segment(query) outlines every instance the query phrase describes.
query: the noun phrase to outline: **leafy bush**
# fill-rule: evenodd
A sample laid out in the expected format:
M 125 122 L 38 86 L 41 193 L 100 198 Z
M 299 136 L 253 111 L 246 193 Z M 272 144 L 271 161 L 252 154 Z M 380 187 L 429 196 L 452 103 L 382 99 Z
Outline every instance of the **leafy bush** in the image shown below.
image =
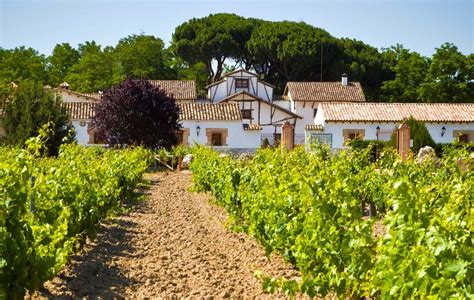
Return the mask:
M 325 296 L 331 294 L 343 297 L 414 298 L 471 298 L 474 293 L 474 248 L 472 236 L 474 213 L 472 206 L 474 194 L 473 164 L 468 151 L 454 147 L 445 149 L 445 155 L 437 164 L 429 160 L 420 165 L 414 160 L 401 161 L 399 155 L 388 148 L 376 163 L 370 163 L 370 148 L 329 155 L 327 149 L 315 147 L 315 152 L 306 152 L 300 147 L 291 152 L 268 149 L 259 150 L 251 163 L 242 163 L 229 157 L 219 157 L 218 153 L 205 147 L 192 148 L 195 159 L 191 166 L 195 190 L 210 191 L 219 203 L 229 211 L 236 226 L 250 234 L 260 241 L 268 253 L 278 251 L 301 271 L 302 277 L 299 282 L 262 276 L 266 289 L 273 292 L 278 286 L 291 295 L 300 290 L 311 296 Z M 363 218 L 363 202 L 376 206 L 386 226 L 385 231 L 377 237 L 373 234 L 373 219 Z
M 10 96 L 10 100 L 5 102 L 4 122 L 5 132 L 5 142 L 12 145 L 23 146 L 26 140 L 39 134 L 40 128 L 50 123 L 44 150 L 48 154 L 57 155 L 60 145 L 65 141 L 72 141 L 74 138 L 72 127 L 65 109 L 61 104 L 61 99 L 50 91 L 44 89 L 42 84 L 38 82 L 28 81 L 23 81 L 18 86 L 16 90 L 12 90 Z
M 410 128 L 410 137 L 413 141 L 412 151 L 415 153 L 418 153 L 419 149 L 423 147 L 428 146 L 435 148 L 435 143 L 426 127 L 423 123 L 416 120 L 412 117 L 410 117 L 407 124 Z
M 85 236 L 94 236 L 98 223 L 112 211 L 120 206 L 122 198 L 130 193 L 140 180 L 148 164 L 150 156 L 149 152 L 141 148 L 117 150 L 106 150 L 99 148 L 85 148 L 75 145 L 63 145 L 56 159 L 36 156 L 42 146 L 40 138 L 28 141 L 28 150 L 0 147 L 0 298 L 22 298 L 27 290 L 32 292 L 40 288 L 44 282 L 53 278 L 65 264 L 77 241 L 83 240 Z

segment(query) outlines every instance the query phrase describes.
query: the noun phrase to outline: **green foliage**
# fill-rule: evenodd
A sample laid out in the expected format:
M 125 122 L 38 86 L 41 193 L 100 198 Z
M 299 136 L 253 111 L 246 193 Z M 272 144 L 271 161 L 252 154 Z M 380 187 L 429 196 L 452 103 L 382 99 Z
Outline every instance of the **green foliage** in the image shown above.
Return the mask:
M 208 76 L 208 84 L 219 80 L 222 74 L 224 63 L 228 58 L 241 59 L 243 55 L 241 49 L 245 49 L 245 44 L 250 35 L 252 24 L 242 17 L 232 14 L 220 13 L 201 18 L 194 18 L 178 26 L 173 35 L 173 51 L 188 64 L 192 66 L 199 62 L 205 63 Z M 215 71 L 213 67 L 213 60 L 215 63 Z
M 445 43 L 439 48 L 437 48 L 436 52 L 433 56 L 427 74 L 425 82 L 420 87 L 420 94 L 419 98 L 424 102 L 458 103 L 465 102 L 474 102 L 474 84 L 473 55 L 466 56 L 459 52 L 456 46 L 449 43 Z
M 176 27 L 170 47 L 166 48 L 160 38 L 145 34 L 131 35 L 121 39 L 115 47 L 109 46 L 103 48 L 94 42 L 86 42 L 75 49 L 66 43 L 56 45 L 52 55 L 47 59 L 32 48 L 21 47 L 10 50 L 0 48 L 0 83 L 17 82 L 23 80 L 33 80 L 56 87 L 61 81 L 67 81 L 73 90 L 81 92 L 95 92 L 109 88 L 127 77 L 151 79 L 196 79 L 199 95 L 205 95 L 205 86 L 220 79 L 225 71 L 239 67 L 256 72 L 264 80 L 276 86 L 275 93 L 282 93 L 287 81 L 339 81 L 343 73 L 347 73 L 350 81 L 360 81 L 367 100 L 391 102 L 443 102 L 447 103 L 474 102 L 474 54 L 464 55 L 453 44 L 447 43 L 440 46 L 431 58 L 412 52 L 398 44 L 388 49 L 379 50 L 359 40 L 333 37 L 326 31 L 303 22 L 279 21 L 268 21 L 252 18 L 246 18 L 233 14 L 220 13 L 191 19 Z
M 436 146 L 434 141 L 430 135 L 424 123 L 420 122 L 416 120 L 412 117 L 410 117 L 407 124 L 410 128 L 410 137 L 413 141 L 413 145 L 412 150 L 414 153 L 418 153 L 419 149 L 423 147 L 428 146 L 435 148 Z
M 401 46 L 388 50 L 393 56 L 395 62 L 392 67 L 392 70 L 395 74 L 395 78 L 384 82 L 382 88 L 382 99 L 389 102 L 403 102 L 452 103 L 473 102 L 474 94 L 474 88 L 473 55 L 464 55 L 458 51 L 457 47 L 447 42 L 437 49 L 431 60 L 415 52 L 411 52 Z
M 210 149 L 199 146 L 192 149 L 194 161 L 191 166 L 195 191 L 211 191 L 219 203 L 227 209 L 236 227 L 254 236 L 265 248 L 267 252 L 278 251 L 301 271 L 303 277 L 297 281 L 275 278 L 256 272 L 257 277 L 261 278 L 266 291 L 273 292 L 279 288 L 291 295 L 299 291 L 312 297 L 334 295 L 339 297 L 410 298 L 469 298 L 473 296 L 474 272 L 472 231 L 474 227 L 474 211 L 472 207 L 474 191 L 473 164 L 469 162 L 469 153 L 463 149 L 448 149 L 438 166 L 427 160 L 422 166 L 412 160 L 402 162 L 396 153 L 390 150 L 384 152 L 375 164 L 369 162 L 370 148 L 349 153 L 328 154 L 326 149 L 317 147 L 310 153 L 298 148 L 291 152 L 267 149 L 260 150 L 250 163 L 225 157 Z M 386 227 L 377 237 L 373 233 L 373 219 L 363 218 L 362 203 L 372 202 L 381 212 Z
M 459 166 L 458 160 L 469 161 L 469 153 L 463 150 L 455 150 L 445 156 L 438 170 L 432 162 L 421 166 L 411 161 L 404 163 L 397 162 L 393 167 L 392 179 L 385 185 L 388 203 L 392 208 L 384 219 L 387 229 L 385 236 L 381 239 L 378 247 L 374 275 L 374 294 L 382 298 L 425 298 L 429 296 L 435 298 L 452 298 L 463 299 L 472 298 L 474 294 L 474 264 L 472 259 L 474 252 L 472 236 L 474 227 L 474 211 L 472 207 L 474 191 L 474 179 L 471 165 L 470 171 L 464 171 Z
M 53 87 L 58 87 L 60 83 L 64 82 L 65 78 L 69 74 L 71 67 L 77 63 L 80 59 L 80 55 L 79 51 L 71 47 L 69 43 L 65 43 L 61 44 L 57 44 L 54 49 L 52 55 L 48 57 L 48 62 L 49 84 Z
M 114 54 L 115 58 L 119 64 L 120 77 L 123 79 L 126 77 L 150 79 L 175 79 L 177 75 L 175 70 L 172 69 L 169 61 L 169 57 L 164 48 L 164 42 L 160 39 L 150 35 L 142 35 L 131 35 L 124 38 L 119 41 L 114 50 Z
M 320 48 L 323 43 L 327 47 L 334 42 L 331 36 L 325 31 L 302 22 L 296 22 L 285 21 L 281 22 L 263 22 L 255 28 L 247 44 L 247 47 L 250 53 L 255 59 L 257 72 L 265 74 L 265 80 L 277 84 L 280 91 L 283 91 L 284 85 L 287 81 L 310 80 L 319 79 L 320 61 Z M 329 62 L 331 58 L 329 56 L 325 59 Z M 329 48 L 327 52 L 330 53 Z
M 100 46 L 93 41 L 79 45 L 79 52 L 81 56 L 79 62 L 71 67 L 66 79 L 72 90 L 83 92 L 95 92 L 106 89 L 119 82 L 120 82 L 119 69 L 119 64 L 115 61 L 112 47 L 105 47 L 103 51 Z
M 374 242 L 371 236 L 372 222 L 363 220 L 358 193 L 355 168 L 350 164 L 356 157 L 343 155 L 336 157 L 329 156 L 325 159 L 315 153 L 306 153 L 302 147 L 292 152 L 266 149 L 260 150 L 251 163 L 241 165 L 230 157 L 220 158 L 218 154 L 207 148 L 198 147 L 193 150 L 195 160 L 191 166 L 195 188 L 199 190 L 207 190 L 214 194 L 217 201 L 226 207 L 238 225 L 262 243 L 268 253 L 278 250 L 287 259 L 294 263 L 303 273 L 302 281 L 297 284 L 300 289 L 312 296 L 319 294 L 326 295 L 331 291 L 340 294 L 358 294 L 359 289 L 372 265 Z M 357 168 L 363 168 L 367 165 L 361 160 Z M 353 281 L 349 278 L 359 278 L 360 282 Z
M 395 74 L 395 78 L 392 80 L 388 80 L 384 82 L 381 88 L 383 99 L 388 102 L 418 102 L 420 93 L 419 89 L 421 84 L 424 82 L 429 65 L 428 59 L 415 52 L 410 52 L 402 47 L 399 47 L 388 50 L 392 51 L 396 58 L 396 64 L 391 68 Z
M 16 148 L 0 148 L 0 298 L 17 299 L 23 298 L 27 289 L 31 293 L 40 288 L 44 282 L 53 278 L 65 264 L 69 255 L 73 252 L 76 243 L 84 240 L 86 236 L 94 237 L 98 223 L 121 204 L 121 199 L 130 193 L 138 183 L 149 162 L 150 153 L 142 148 L 119 150 L 106 150 L 98 148 L 85 148 L 75 145 L 63 145 L 57 159 L 38 157 L 36 150 L 42 147 L 43 136 L 29 140 L 27 151 Z
M 32 48 L 19 47 L 11 50 L 0 48 L 0 83 L 8 83 L 13 82 L 17 83 L 23 80 L 32 80 L 43 83 L 47 82 L 46 61 L 45 57 Z
M 11 99 L 5 103 L 4 126 L 6 134 L 5 141 L 12 145 L 23 145 L 28 138 L 38 135 L 40 128 L 50 122 L 50 128 L 47 142 L 46 143 L 46 152 L 53 155 L 57 154 L 60 146 L 63 142 L 73 140 L 72 127 L 69 121 L 66 110 L 61 104 L 61 99 L 49 90 L 45 90 L 41 83 L 28 81 L 20 82 L 16 90 L 12 90 Z
M 206 97 L 207 93 L 206 87 L 208 78 L 206 64 L 202 62 L 197 63 L 189 66 L 184 63 L 180 63 L 180 68 L 178 72 L 179 73 L 178 77 L 183 80 L 194 80 L 196 84 L 197 91 L 198 97 Z M 181 59 L 176 59 L 179 60 Z

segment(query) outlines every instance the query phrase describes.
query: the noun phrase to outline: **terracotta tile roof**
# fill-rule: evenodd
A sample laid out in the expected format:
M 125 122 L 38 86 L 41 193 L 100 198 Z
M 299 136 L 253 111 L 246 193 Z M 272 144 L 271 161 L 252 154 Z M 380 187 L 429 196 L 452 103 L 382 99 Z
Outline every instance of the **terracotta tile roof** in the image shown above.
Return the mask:
M 219 121 L 236 121 L 242 119 L 240 108 L 237 103 L 224 103 L 220 104 L 200 103 L 178 103 L 180 110 L 180 120 L 196 120 Z
M 95 113 L 95 109 L 96 103 L 90 102 L 63 102 L 62 104 L 66 109 L 72 121 L 73 120 L 83 120 L 92 119 Z
M 102 96 L 102 93 L 80 93 L 85 96 L 93 99 L 100 100 Z
M 288 82 L 285 89 L 285 95 L 291 94 L 291 99 L 295 101 L 300 101 L 339 102 L 365 102 L 365 97 L 361 85 L 357 82 L 350 82 L 347 86 L 343 86 L 340 82 Z
M 323 103 L 321 104 L 326 122 L 365 122 L 369 121 L 378 122 L 399 122 L 406 118 L 413 116 L 416 120 L 424 122 L 457 123 L 474 123 L 474 104 L 462 103 L 458 104 L 436 103 L 339 103 Z
M 253 131 L 262 130 L 262 126 L 258 124 L 243 124 L 243 129 L 246 130 Z
M 305 126 L 305 130 L 312 131 L 323 131 L 324 129 L 323 125 L 317 124 L 310 124 L 312 125 L 307 125 Z
M 101 93 L 82 93 L 66 89 L 62 89 L 55 89 L 60 93 L 66 93 L 74 95 L 81 97 L 84 97 L 89 100 L 95 100 L 93 101 L 100 100 L 101 98 Z
M 195 81 L 191 80 L 148 80 L 154 87 L 160 87 L 165 90 L 167 94 L 173 95 L 176 100 L 195 100 L 197 97 Z

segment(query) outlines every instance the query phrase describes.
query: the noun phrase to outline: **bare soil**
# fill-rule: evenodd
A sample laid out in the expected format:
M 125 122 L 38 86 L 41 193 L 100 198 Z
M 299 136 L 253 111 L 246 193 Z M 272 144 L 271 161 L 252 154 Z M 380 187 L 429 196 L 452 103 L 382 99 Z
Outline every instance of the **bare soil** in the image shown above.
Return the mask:
M 285 295 L 268 295 L 263 293 L 261 282 L 254 276 L 256 269 L 273 277 L 299 278 L 299 273 L 278 255 L 267 258 L 261 246 L 252 238 L 242 233 L 236 233 L 226 228 L 227 215 L 222 208 L 212 204 L 212 199 L 209 195 L 190 192 L 191 175 L 187 172 L 147 174 L 151 184 L 146 200 L 133 204 L 129 212 L 103 223 L 95 242 L 90 242 L 77 254 L 57 277 L 46 283 L 44 289 L 34 294 L 33 298 L 49 297 L 132 298 L 156 297 L 177 298 L 185 297 L 200 298 L 215 297 L 219 298 L 234 297 L 281 297 Z

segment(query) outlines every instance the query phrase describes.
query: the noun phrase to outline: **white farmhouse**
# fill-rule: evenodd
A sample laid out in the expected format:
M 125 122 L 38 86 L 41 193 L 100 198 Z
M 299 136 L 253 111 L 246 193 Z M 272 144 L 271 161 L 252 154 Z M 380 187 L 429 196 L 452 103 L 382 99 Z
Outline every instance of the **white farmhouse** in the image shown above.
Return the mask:
M 195 82 L 188 80 L 150 80 L 153 86 L 160 87 L 175 98 L 181 110 L 180 119 L 182 130 L 177 133 L 180 142 L 187 145 L 195 143 L 210 145 L 218 149 L 227 149 L 238 152 L 243 151 L 253 151 L 261 146 L 265 138 L 271 144 L 276 144 L 281 137 L 281 127 L 286 121 L 294 126 L 295 144 L 309 143 L 316 140 L 330 144 L 332 148 L 343 148 L 347 141 L 355 138 L 373 140 L 389 140 L 392 132 L 403 120 L 412 116 L 416 119 L 425 123 L 434 141 L 438 143 L 448 143 L 458 136 L 465 142 L 474 142 L 474 104 L 426 104 L 404 103 L 381 103 L 367 102 L 360 83 L 350 82 L 344 74 L 340 82 L 288 82 L 282 95 L 274 95 L 274 86 L 260 80 L 258 74 L 240 69 L 224 75 L 222 80 L 207 86 L 207 96 L 203 99 L 197 97 Z M 77 93 L 69 90 L 66 83 L 58 91 L 62 96 L 76 131 L 78 142 L 85 145 L 95 143 L 94 134 L 90 127 L 95 105 L 100 99 L 100 93 L 94 94 Z

